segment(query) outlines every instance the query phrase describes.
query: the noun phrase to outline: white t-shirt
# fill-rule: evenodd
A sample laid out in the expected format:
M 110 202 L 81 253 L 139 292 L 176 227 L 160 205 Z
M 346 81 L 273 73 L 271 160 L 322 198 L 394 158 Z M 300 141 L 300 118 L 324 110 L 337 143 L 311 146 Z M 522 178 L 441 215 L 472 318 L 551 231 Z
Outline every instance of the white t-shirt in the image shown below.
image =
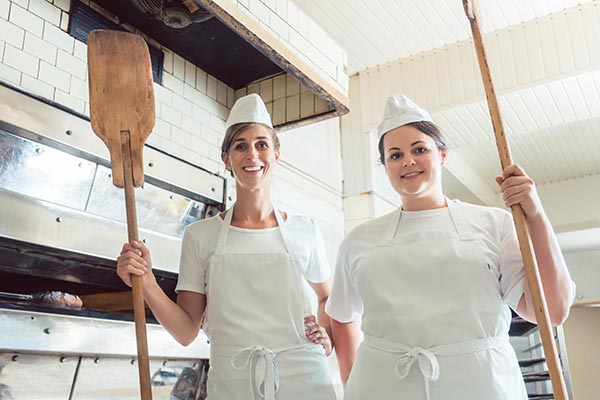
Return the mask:
M 218 215 L 193 223 L 186 228 L 183 238 L 178 282 L 175 291 L 183 290 L 206 294 L 208 264 L 215 251 L 219 234 L 224 220 Z M 322 236 L 318 228 L 312 219 L 302 216 L 288 214 L 285 224 L 291 247 L 290 252 L 299 256 L 302 274 L 308 282 L 319 283 L 326 281 L 330 277 L 331 273 L 328 263 Z M 231 226 L 225 249 L 225 254 L 242 254 L 275 253 L 285 252 L 285 247 L 279 227 L 263 229 L 247 229 Z
M 523 287 L 525 274 L 516 234 L 510 213 L 498 208 L 484 207 L 460 202 L 457 206 L 465 207 L 465 214 L 469 216 L 465 221 L 466 229 L 477 237 L 483 248 L 484 256 L 490 267 L 498 271 L 499 281 L 497 286 L 504 302 L 515 310 L 524 291 Z M 341 244 L 337 259 L 332 288 L 326 307 L 327 314 L 341 322 L 348 322 L 360 319 L 363 311 L 363 303 L 354 278 L 359 262 L 382 240 L 392 217 L 391 213 L 367 222 L 352 230 Z M 417 232 L 434 231 L 456 232 L 447 207 L 441 209 L 409 212 L 404 210 L 395 236 L 399 239 L 406 235 Z

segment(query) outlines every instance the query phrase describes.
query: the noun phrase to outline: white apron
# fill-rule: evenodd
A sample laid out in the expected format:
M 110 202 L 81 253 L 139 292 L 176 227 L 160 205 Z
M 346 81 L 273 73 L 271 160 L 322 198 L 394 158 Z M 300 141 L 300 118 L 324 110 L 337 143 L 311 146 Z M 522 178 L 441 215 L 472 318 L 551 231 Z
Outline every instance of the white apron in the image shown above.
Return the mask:
M 322 346 L 310 343 L 304 333 L 304 315 L 307 302 L 304 291 L 303 278 L 297 256 L 291 253 L 285 225 L 279 212 L 274 211 L 287 253 L 224 254 L 233 214 L 233 206 L 227 213 L 220 232 L 215 253 L 211 258 L 208 270 L 207 309 L 203 327 L 211 341 L 210 354 L 210 366 L 207 386 L 208 400 L 249 400 L 253 399 L 278 400 L 292 400 L 308 397 L 320 400 L 335 400 L 335 395 L 331 380 L 328 363 Z
M 503 302 L 500 294 L 497 270 L 485 261 L 482 249 L 475 236 L 466 229 L 464 212 L 460 204 L 447 199 L 448 207 L 456 232 L 449 233 L 436 231 L 415 233 L 395 239 L 402 211 L 394 213 L 382 242 L 360 262 L 354 278 L 364 303 L 362 328 L 365 338 L 359 349 L 345 392 L 345 400 L 379 399 L 446 400 L 527 400 L 525 387 L 514 351 L 508 340 L 510 310 Z

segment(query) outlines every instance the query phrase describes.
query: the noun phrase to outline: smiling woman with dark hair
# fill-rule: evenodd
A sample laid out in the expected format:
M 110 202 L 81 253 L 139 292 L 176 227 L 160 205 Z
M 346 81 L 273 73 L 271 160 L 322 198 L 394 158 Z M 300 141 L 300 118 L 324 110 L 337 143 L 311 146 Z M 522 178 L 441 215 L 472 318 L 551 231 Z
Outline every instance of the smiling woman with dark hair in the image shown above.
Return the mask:
M 529 321 L 536 321 L 514 228 L 510 214 L 502 209 L 478 206 L 446 198 L 442 186 L 442 169 L 449 155 L 444 139 L 428 113 L 404 96 L 391 96 L 387 101 L 383 121 L 379 127 L 380 158 L 392 186 L 401 198 L 402 206 L 392 213 L 365 223 L 349 233 L 340 248 L 331 294 L 325 310 L 332 318 L 333 337 L 347 400 L 377 399 L 438 400 L 526 400 L 527 395 L 516 357 L 508 339 L 511 316 L 510 308 Z M 546 295 L 551 320 L 556 326 L 564 321 L 574 297 L 574 288 L 554 234 L 536 192 L 534 183 L 518 165 L 510 165 L 496 180 L 507 207 L 520 203 L 525 214 Z M 361 328 L 365 339 L 359 346 Z
M 335 400 L 326 356 L 333 350 L 329 337 L 330 321 L 323 309 L 330 290 L 330 272 L 321 235 L 314 222 L 307 217 L 286 214 L 273 207 L 270 194 L 272 171 L 280 158 L 279 143 L 264 103 L 257 94 L 241 97 L 234 105 L 226 124 L 226 133 L 222 147 L 222 161 L 235 179 L 237 200 L 230 209 L 216 216 L 188 226 L 183 237 L 177 303 L 172 302 L 158 286 L 152 273 L 149 250 L 140 242 L 125 244 L 118 260 L 118 275 L 130 285 L 130 273 L 143 276 L 144 294 L 146 301 L 161 324 L 183 345 L 193 342 L 202 326 L 210 340 L 210 366 L 208 378 L 208 400 L 245 400 L 263 398 L 267 400 L 284 400 L 308 397 L 318 400 Z M 319 301 L 318 319 L 313 315 L 305 281 L 312 287 Z

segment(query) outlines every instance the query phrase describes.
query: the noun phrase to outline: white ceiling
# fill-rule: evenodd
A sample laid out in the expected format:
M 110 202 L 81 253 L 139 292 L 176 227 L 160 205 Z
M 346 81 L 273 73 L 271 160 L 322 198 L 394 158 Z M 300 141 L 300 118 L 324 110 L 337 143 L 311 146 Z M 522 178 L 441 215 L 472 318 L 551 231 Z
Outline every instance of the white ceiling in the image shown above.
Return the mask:
M 600 227 L 600 173 L 600 0 L 479 0 L 485 47 L 514 162 L 523 166 L 544 194 L 544 204 L 555 204 L 550 220 L 558 221 L 562 232 Z M 446 192 L 467 200 L 478 199 L 480 203 L 498 205 L 500 197 L 493 177 L 499 175 L 500 164 L 467 18 L 464 13 L 461 0 L 295 0 L 298 5 L 339 43 L 347 52 L 350 84 L 351 113 L 359 113 L 360 131 L 369 132 L 379 123 L 386 96 L 395 93 L 404 93 L 429 110 L 449 141 L 451 151 L 447 171 L 453 177 L 445 180 Z M 565 200 L 572 203 L 565 208 Z
M 348 53 L 348 74 L 351 75 L 359 71 L 467 39 L 471 36 L 468 22 L 465 17 L 461 0 L 294 0 L 296 4 L 330 34 Z M 481 17 L 480 22 L 484 32 L 491 32 L 556 13 L 595 0 L 480 0 Z

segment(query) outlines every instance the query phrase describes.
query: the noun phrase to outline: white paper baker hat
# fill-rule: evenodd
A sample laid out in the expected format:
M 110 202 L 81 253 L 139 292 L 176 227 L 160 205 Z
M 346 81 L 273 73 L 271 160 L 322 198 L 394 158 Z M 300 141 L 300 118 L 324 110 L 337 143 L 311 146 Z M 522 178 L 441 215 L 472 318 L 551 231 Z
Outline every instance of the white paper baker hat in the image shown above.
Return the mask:
M 392 95 L 387 98 L 384 110 L 383 119 L 381 123 L 377 128 L 380 141 L 384 134 L 392 130 L 407 124 L 415 122 L 420 122 L 424 121 L 433 122 L 433 121 L 429 113 L 424 109 L 420 107 L 405 95 Z
M 241 123 L 260 123 L 272 128 L 271 118 L 261 97 L 257 94 L 250 94 L 238 99 L 233 106 L 231 110 L 225 126 L 226 131 L 233 125 Z

